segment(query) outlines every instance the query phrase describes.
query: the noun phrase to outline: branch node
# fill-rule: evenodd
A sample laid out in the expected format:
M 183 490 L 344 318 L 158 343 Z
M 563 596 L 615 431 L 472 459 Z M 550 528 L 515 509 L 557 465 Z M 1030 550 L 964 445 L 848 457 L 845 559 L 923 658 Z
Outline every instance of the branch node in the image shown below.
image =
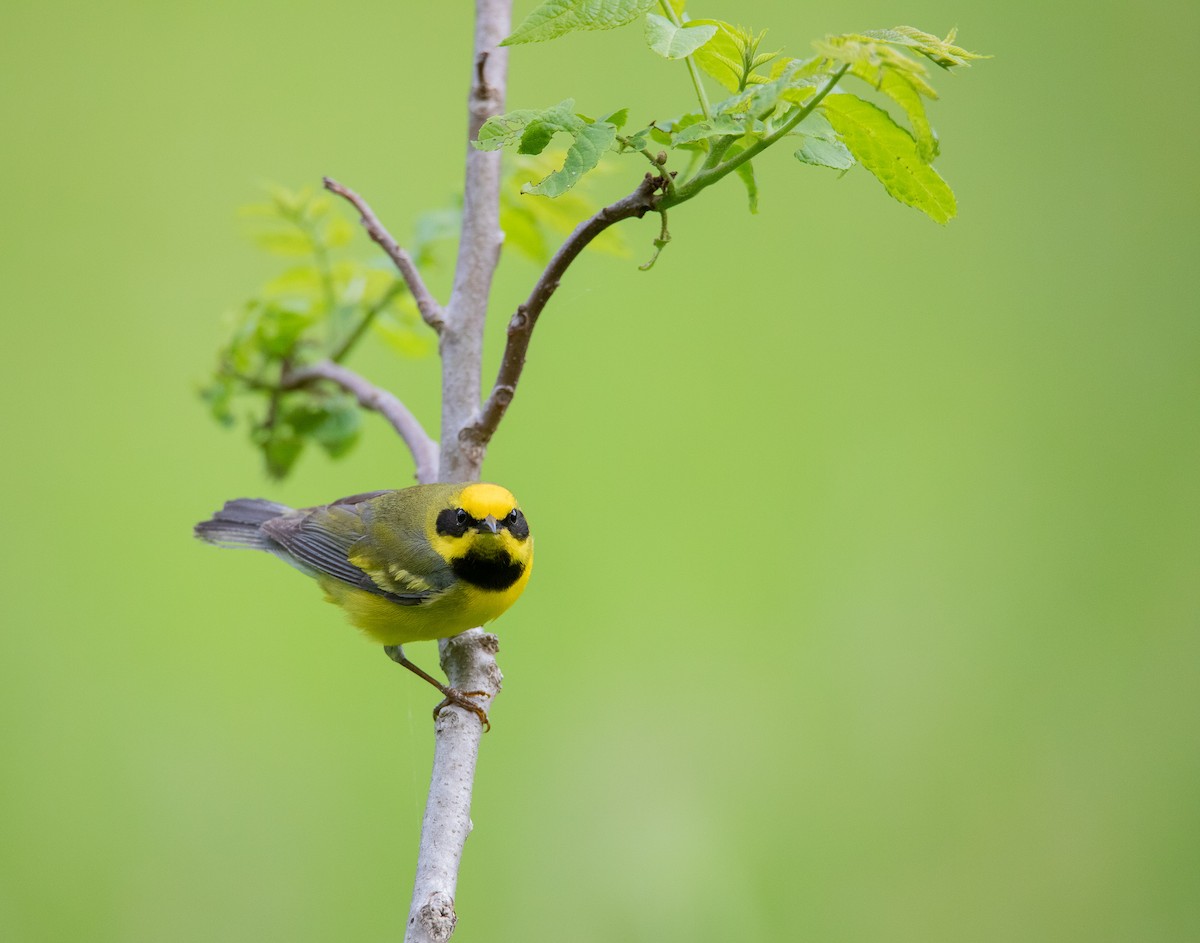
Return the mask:
M 453 933 L 457 920 L 452 898 L 441 892 L 434 892 L 410 919 L 410 930 L 413 923 L 419 921 L 428 939 L 440 943 L 446 943 Z
M 489 52 L 485 50 L 480 52 L 476 60 L 477 92 L 481 97 L 485 97 L 491 93 L 491 89 L 487 82 L 485 74 L 485 67 L 489 56 Z

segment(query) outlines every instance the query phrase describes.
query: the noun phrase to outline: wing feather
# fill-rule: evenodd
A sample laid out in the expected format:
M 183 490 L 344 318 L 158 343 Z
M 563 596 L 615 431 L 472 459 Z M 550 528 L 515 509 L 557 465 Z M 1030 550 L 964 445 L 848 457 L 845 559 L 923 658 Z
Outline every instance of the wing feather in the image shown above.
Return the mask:
M 363 558 L 361 546 L 368 531 L 362 516 L 372 496 L 363 495 L 337 502 L 332 505 L 295 512 L 267 522 L 261 528 L 278 546 L 304 569 L 331 576 L 348 584 L 387 598 L 402 605 L 419 605 L 434 595 L 428 582 L 419 586 L 388 578 L 387 567 L 381 570 L 369 569 L 357 565 Z

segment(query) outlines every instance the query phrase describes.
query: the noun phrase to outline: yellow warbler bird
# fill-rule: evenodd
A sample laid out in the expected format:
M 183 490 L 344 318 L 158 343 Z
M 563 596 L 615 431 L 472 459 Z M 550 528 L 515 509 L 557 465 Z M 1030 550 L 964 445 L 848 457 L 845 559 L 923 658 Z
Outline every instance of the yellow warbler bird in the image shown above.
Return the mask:
M 268 551 L 318 581 L 328 600 L 342 607 L 351 622 L 372 638 L 386 646 L 389 656 L 435 685 L 450 701 L 475 712 L 486 725 L 486 713 L 465 698 L 481 692 L 460 693 L 441 684 L 404 658 L 400 646 L 407 642 L 449 637 L 497 618 L 517 600 L 528 582 L 533 562 L 533 539 L 526 519 L 511 492 L 493 483 L 433 484 L 349 496 L 327 505 L 296 510 L 264 499 L 238 499 L 227 502 L 211 519 L 195 525 L 195 536 L 219 546 Z

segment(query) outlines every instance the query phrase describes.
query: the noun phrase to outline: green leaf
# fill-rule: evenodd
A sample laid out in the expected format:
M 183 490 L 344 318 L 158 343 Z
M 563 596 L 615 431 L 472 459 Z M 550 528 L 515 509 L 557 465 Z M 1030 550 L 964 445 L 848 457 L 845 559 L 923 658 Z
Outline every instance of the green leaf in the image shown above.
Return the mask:
M 895 123 L 887 112 L 855 96 L 843 93 L 828 95 L 820 106 L 832 126 L 857 160 L 881 182 L 889 194 L 897 200 L 920 210 L 937 222 L 944 224 L 956 214 L 956 202 L 952 191 L 936 171 L 922 159 L 915 141 L 909 132 Z
M 730 115 L 717 114 L 714 118 L 701 120 L 692 123 L 675 134 L 671 143 L 676 146 L 710 138 L 733 136 L 741 136 L 746 132 L 742 121 Z
M 526 201 L 520 203 L 502 198 L 500 212 L 500 227 L 504 234 L 504 251 L 515 250 L 535 262 L 545 262 L 549 257 L 549 249 L 543 232 L 531 207 L 539 205 L 540 201 Z
M 475 146 L 481 150 L 492 150 L 517 141 L 519 154 L 536 155 L 543 151 L 557 133 L 568 133 L 573 139 L 567 151 L 562 167 L 551 173 L 535 185 L 526 185 L 524 192 L 554 197 L 561 195 L 575 185 L 582 175 L 596 167 L 604 153 L 613 145 L 617 131 L 616 126 L 606 121 L 590 121 L 573 112 L 574 101 L 570 99 L 543 110 L 522 110 L 491 118 L 481 127 Z
M 373 332 L 391 348 L 402 356 L 413 358 L 423 357 L 430 353 L 432 345 L 429 332 L 417 329 L 417 324 L 424 325 L 410 297 L 406 296 L 400 304 L 409 323 L 404 323 L 385 311 L 371 323 Z
M 513 143 L 520 139 L 529 124 L 543 113 L 535 109 L 521 109 L 490 118 L 482 125 L 476 139 L 472 144 L 477 150 L 488 151 L 496 150 Z M 573 105 L 575 100 L 569 99 L 554 108 Z M 550 112 L 555 109 L 545 109 Z
M 304 232 L 294 229 L 263 232 L 255 235 L 254 240 L 262 248 L 272 254 L 284 257 L 302 257 L 311 255 L 314 250 L 313 242 Z
M 583 174 L 594 168 L 615 140 L 616 128 L 606 123 L 597 122 L 580 128 L 567 152 L 563 167 L 532 187 L 527 187 L 525 192 L 552 197 L 559 196 L 575 185 Z
M 653 130 L 652 128 L 648 127 L 640 129 L 640 130 L 619 140 L 619 150 L 622 152 L 633 151 L 639 151 L 647 147 Z
M 738 40 L 739 29 L 723 21 L 712 19 L 700 19 L 689 21 L 692 28 L 704 25 L 714 26 L 717 30 L 713 37 L 695 52 L 694 60 L 701 69 L 731 92 L 737 92 L 742 89 L 744 68 L 741 46 Z
M 689 23 L 677 26 L 664 17 L 651 13 L 646 15 L 645 38 L 652 51 L 667 59 L 681 59 L 693 53 L 714 37 L 718 30 L 717 25 Z
M 345 399 L 338 399 L 327 406 L 320 421 L 310 433 L 311 437 L 333 458 L 340 458 L 350 451 L 359 439 L 361 431 L 361 415 L 353 400 Z
M 953 44 L 957 32 L 953 28 L 944 40 L 910 26 L 899 26 L 888 30 L 865 31 L 862 35 L 867 38 L 909 47 L 928 58 L 941 68 L 949 70 L 954 67 L 968 67 L 971 60 L 987 59 L 989 56 L 970 52 Z
M 344 246 L 351 242 L 355 233 L 355 227 L 342 217 L 336 217 L 329 222 L 324 231 L 323 237 L 326 247 L 336 248 Z
M 713 115 L 730 115 L 761 120 L 767 120 L 780 104 L 798 103 L 811 95 L 815 79 L 811 76 L 802 73 L 802 64 L 794 61 L 773 80 L 752 85 L 745 90 L 713 106 Z
M 298 436 L 286 435 L 275 432 L 261 439 L 260 443 L 269 476 L 278 479 L 286 477 L 303 451 L 304 440 Z
M 361 428 L 361 416 L 353 398 L 346 396 L 340 396 L 324 399 L 307 399 L 286 410 L 281 417 L 282 422 L 275 434 L 283 440 L 310 438 L 316 442 L 333 458 L 341 457 L 357 442 Z M 291 436 L 280 429 L 290 429 Z
M 506 45 L 548 41 L 576 31 L 613 29 L 630 23 L 655 5 L 655 0 L 547 0 L 543 4 L 532 11 L 513 33 L 499 44 Z
M 758 214 L 758 190 L 755 175 L 751 161 L 746 161 L 735 168 L 735 172 L 746 188 L 748 200 L 748 209 L 751 214 Z M 735 145 L 726 152 L 726 158 L 733 158 L 743 149 Z
M 675 147 L 677 135 L 682 131 L 706 119 L 699 113 L 689 113 L 672 120 L 658 120 L 649 130 L 651 139 L 659 144 Z M 682 145 L 686 150 L 700 151 L 705 150 L 704 145 L 696 143 Z
M 823 114 L 817 110 L 806 117 L 793 133 L 802 139 L 801 147 L 795 152 L 795 157 L 803 163 L 834 169 L 844 173 L 857 163 L 853 156 Z
M 266 283 L 262 289 L 264 296 L 274 299 L 299 298 L 311 299 L 317 297 L 323 288 L 320 274 L 314 266 L 306 264 L 288 269 Z
M 805 136 L 803 145 L 795 152 L 795 157 L 804 163 L 844 171 L 853 167 L 856 162 L 854 157 L 846 146 L 839 140 L 825 140 L 819 137 L 811 137 Z
M 222 426 L 228 428 L 234 424 L 234 417 L 230 406 L 234 390 L 233 379 L 224 375 L 217 375 L 210 385 L 200 390 L 200 396 L 208 404 L 212 417 Z
M 421 213 L 415 222 L 412 255 L 419 265 L 426 265 L 433 262 L 439 248 L 455 241 L 458 237 L 461 220 L 461 210 L 457 208 L 445 208 Z
M 686 24 L 692 28 L 709 25 L 717 27 L 717 33 L 702 47 L 696 50 L 692 58 L 702 69 L 732 92 L 738 92 L 750 85 L 766 82 L 767 78 L 756 73 L 758 69 L 775 59 L 779 52 L 759 53 L 758 48 L 766 34 L 766 30 L 756 33 L 744 27 L 732 25 L 724 21 L 708 19 L 697 19 Z
M 297 301 L 291 305 L 268 303 L 263 306 L 257 319 L 256 336 L 260 349 L 269 355 L 276 357 L 286 357 L 291 353 L 304 330 L 315 320 L 309 312 L 297 309 L 301 302 Z
M 899 105 L 908 116 L 921 157 L 926 163 L 930 163 L 937 155 L 937 142 L 931 126 L 928 120 L 918 87 L 907 75 L 891 70 L 886 70 L 881 77 L 879 89 Z
M 628 106 L 612 113 L 600 119 L 603 122 L 611 124 L 619 129 L 624 127 L 628 120 L 629 111 Z

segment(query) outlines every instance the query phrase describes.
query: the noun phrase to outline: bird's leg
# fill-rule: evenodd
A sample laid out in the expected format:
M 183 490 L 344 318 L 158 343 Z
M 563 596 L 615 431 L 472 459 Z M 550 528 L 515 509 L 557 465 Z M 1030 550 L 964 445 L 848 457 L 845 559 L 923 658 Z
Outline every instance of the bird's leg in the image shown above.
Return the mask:
M 483 691 L 460 692 L 456 689 L 443 684 L 406 658 L 401 645 L 384 646 L 385 653 L 394 662 L 406 668 L 436 688 L 443 694 L 444 698 L 432 711 L 435 721 L 442 709 L 451 704 L 458 706 L 473 713 L 478 717 L 486 732 L 490 730 L 490 722 L 485 710 L 470 700 L 471 697 L 488 697 L 490 693 Z

